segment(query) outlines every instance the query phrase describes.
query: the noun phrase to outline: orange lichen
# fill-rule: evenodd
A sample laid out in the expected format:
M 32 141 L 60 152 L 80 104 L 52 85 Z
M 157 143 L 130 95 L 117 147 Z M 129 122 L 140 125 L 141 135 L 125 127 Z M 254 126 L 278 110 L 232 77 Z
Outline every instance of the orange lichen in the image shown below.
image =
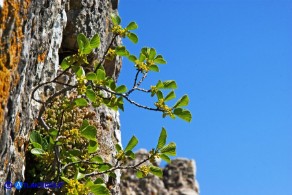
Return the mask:
M 46 50 L 45 52 L 44 52 L 40 54 L 39 53 L 37 59 L 38 63 L 44 62 L 47 54 Z
M 23 34 L 22 29 L 23 24 L 23 20 L 26 16 L 28 8 L 30 1 L 28 0 L 22 1 L 20 2 L 16 0 L 11 0 L 7 1 L 4 1 L 3 7 L 1 11 L 0 18 L 0 30 L 1 34 L 0 45 L 0 103 L 0 135 L 2 132 L 3 124 L 5 112 L 5 109 L 11 88 L 15 86 L 19 80 L 17 69 L 21 55 Z
M 20 122 L 21 122 L 20 118 L 20 114 L 18 113 L 16 116 L 15 122 L 15 126 L 14 130 L 15 128 L 15 133 L 18 133 L 20 128 Z

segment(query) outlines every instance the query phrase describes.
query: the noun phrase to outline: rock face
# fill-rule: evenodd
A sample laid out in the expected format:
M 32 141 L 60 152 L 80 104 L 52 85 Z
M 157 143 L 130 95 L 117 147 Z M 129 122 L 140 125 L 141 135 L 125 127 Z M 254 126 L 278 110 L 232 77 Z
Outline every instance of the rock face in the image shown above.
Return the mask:
M 196 175 L 196 168 L 194 160 L 184 159 L 181 158 L 170 161 L 172 162 L 163 169 L 163 180 L 156 176 L 150 175 L 142 179 L 136 178 L 134 171 L 128 170 L 122 172 L 121 187 L 121 193 L 128 195 L 172 195 L 199 195 L 199 188 L 197 180 L 195 179 Z M 136 153 L 136 159 L 132 162 L 128 163 L 128 165 L 132 165 L 136 164 L 147 157 L 147 153 L 145 150 L 141 150 Z
M 72 52 L 76 51 L 76 35 L 81 32 L 90 37 L 96 33 L 99 33 L 101 40 L 101 47 L 92 57 L 92 61 L 100 57 L 107 47 L 112 36 L 109 30 L 111 24 L 109 16 L 111 12 L 115 12 L 117 0 L 4 0 L 4 3 L 0 5 L 0 27 L 0 100 L 0 194 L 4 194 L 4 181 L 10 181 L 25 180 L 24 175 L 26 166 L 25 159 L 25 154 L 28 144 L 29 133 L 34 128 L 40 105 L 30 97 L 34 88 L 41 83 L 51 80 L 56 76 L 60 59 Z M 111 151 L 116 143 L 120 142 L 119 123 L 119 114 L 104 107 L 97 109 L 96 123 L 100 123 L 99 134 L 103 137 L 99 140 L 103 146 L 104 156 L 111 160 L 114 154 L 107 152 Z M 120 59 L 116 58 L 113 62 L 109 62 L 106 68 L 108 74 L 113 75 L 117 78 L 120 67 Z M 41 99 L 46 93 L 49 88 L 42 88 L 35 93 L 35 99 Z M 118 184 L 113 187 L 113 193 L 118 194 Z M 110 122 L 107 118 L 111 118 Z

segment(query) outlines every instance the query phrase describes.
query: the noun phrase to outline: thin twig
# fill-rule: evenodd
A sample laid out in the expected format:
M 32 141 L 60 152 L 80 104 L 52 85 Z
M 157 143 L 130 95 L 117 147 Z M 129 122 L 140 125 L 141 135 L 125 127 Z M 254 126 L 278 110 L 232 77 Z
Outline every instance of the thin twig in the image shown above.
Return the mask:
M 133 92 L 136 90 L 147 92 L 149 92 L 145 90 L 145 91 L 140 89 L 139 87 L 145 79 L 147 76 L 147 72 L 145 73 L 143 73 L 143 75 L 141 79 L 140 79 L 138 83 L 137 82 L 138 77 L 139 73 L 142 73 L 140 72 L 142 71 L 138 70 L 135 76 L 134 83 L 134 84 L 131 90 L 130 90 L 125 94 L 128 96 Z
M 148 90 L 141 88 L 135 88 L 135 90 L 140 91 L 147 93 L 150 93 L 151 91 L 152 90 Z
M 60 155 L 59 146 L 55 144 L 58 142 L 55 140 L 54 144 L 55 158 L 57 162 L 57 168 L 58 166 L 57 173 L 57 178 L 59 178 L 62 172 L 61 166 Z M 58 128 L 57 137 L 58 137 L 61 131 L 61 128 L 63 124 L 64 115 L 65 111 L 65 109 L 64 109 L 61 114 L 61 116 Z
M 139 74 L 141 71 L 142 70 L 137 70 L 137 72 L 135 76 L 133 87 L 134 88 L 135 88 Z
M 106 163 L 100 163 L 85 161 L 78 161 L 74 162 L 71 162 L 63 166 L 61 169 L 63 171 L 68 167 L 73 165 L 76 164 L 83 163 L 90 164 L 94 164 L 99 165 L 104 164 Z
M 98 70 L 105 60 L 106 56 L 114 41 L 118 35 L 119 34 L 114 34 L 114 35 L 111 41 L 104 54 L 102 58 L 101 62 L 99 62 L 97 66 L 94 70 L 95 73 L 97 70 Z
M 45 102 L 40 101 L 42 100 L 37 100 L 34 96 L 35 92 L 42 86 L 55 82 L 57 83 L 58 82 L 57 79 L 67 72 L 71 67 L 69 67 L 62 72 L 56 77 L 52 80 L 50 81 L 45 82 L 40 84 L 35 88 L 33 89 L 32 94 L 32 99 L 39 103 L 40 103 L 44 104 Z
M 119 169 L 133 169 L 137 170 L 137 166 L 138 167 L 142 164 L 148 161 L 152 156 L 149 156 L 149 157 L 143 160 L 135 165 L 131 166 L 122 166 L 120 165 L 113 167 L 112 168 L 105 171 L 99 172 L 94 172 L 86 174 L 83 176 L 88 177 L 97 175 L 101 175 L 107 173 L 112 172 Z
M 164 111 L 158 108 L 154 108 L 142 105 L 132 100 L 128 97 L 127 93 L 125 94 L 115 92 L 107 88 L 101 86 L 97 86 L 95 87 L 101 90 L 103 90 L 110 93 L 118 96 L 122 96 L 124 98 L 130 103 L 138 107 L 149 110 L 156 111 Z

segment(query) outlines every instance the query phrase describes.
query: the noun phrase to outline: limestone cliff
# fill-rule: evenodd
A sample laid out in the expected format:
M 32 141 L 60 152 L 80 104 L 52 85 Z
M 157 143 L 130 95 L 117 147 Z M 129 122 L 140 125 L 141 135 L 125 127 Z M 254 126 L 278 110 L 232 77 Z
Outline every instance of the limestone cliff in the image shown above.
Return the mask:
M 196 166 L 194 160 L 179 158 L 178 159 L 172 160 L 170 164 L 166 165 L 166 166 L 163 170 L 163 177 L 162 179 L 156 176 L 150 175 L 142 179 L 138 179 L 135 175 L 134 171 L 127 170 L 122 172 L 122 177 L 120 186 L 122 194 L 131 195 L 199 195 L 199 187 L 198 183 L 196 179 Z M 146 150 L 139 150 L 136 154 L 136 160 L 128 163 L 129 165 L 133 165 L 137 163 L 146 158 L 148 154 Z
M 111 24 L 109 15 L 117 9 L 117 0 L 4 0 L 3 4 L 0 8 L 1 12 L 0 29 L 0 43 L 1 47 L 0 54 L 0 131 L 0 194 L 4 194 L 4 189 L 3 185 L 5 181 L 15 181 L 19 180 L 24 181 L 25 168 L 27 168 L 25 155 L 28 144 L 29 133 L 34 128 L 40 105 L 31 98 L 32 91 L 39 84 L 50 80 L 56 76 L 60 59 L 64 57 L 68 53 L 76 51 L 76 35 L 81 32 L 90 37 L 97 33 L 101 36 L 101 46 L 99 51 L 95 51 L 95 55 L 92 59 L 100 57 L 108 45 L 112 35 L 109 30 Z M 96 111 L 96 121 L 99 125 L 100 145 L 104 146 L 102 151 L 107 158 L 112 159 L 112 150 L 114 146 L 119 140 L 119 116 L 117 112 L 112 111 L 105 107 L 102 107 Z M 108 63 L 107 73 L 117 77 L 120 68 L 120 59 L 116 58 L 114 62 Z M 41 99 L 50 89 L 48 86 L 37 91 L 35 95 L 37 99 Z M 118 194 L 118 188 L 113 187 L 113 193 Z

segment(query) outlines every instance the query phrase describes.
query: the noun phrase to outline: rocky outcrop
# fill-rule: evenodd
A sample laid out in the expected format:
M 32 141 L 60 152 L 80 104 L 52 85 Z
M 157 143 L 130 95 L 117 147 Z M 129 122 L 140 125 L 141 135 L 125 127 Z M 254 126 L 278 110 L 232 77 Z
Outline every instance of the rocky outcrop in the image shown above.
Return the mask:
M 29 134 L 36 124 L 36 120 L 40 105 L 31 98 L 32 91 L 38 84 L 51 80 L 56 76 L 59 64 L 61 59 L 72 52 L 76 51 L 76 35 L 81 32 L 90 37 L 97 33 L 101 36 L 101 47 L 92 56 L 92 61 L 100 57 L 107 47 L 112 36 L 109 30 L 111 24 L 109 16 L 116 8 L 117 0 L 4 0 L 3 5 L 0 5 L 1 16 L 0 27 L 0 43 L 1 47 L 0 54 L 0 165 L 0 194 L 4 194 L 4 189 L 3 185 L 5 181 L 10 181 L 25 180 L 24 175 L 26 166 L 25 159 L 25 153 L 27 149 Z M 97 110 L 96 122 L 100 123 L 99 134 L 103 136 L 99 141 L 103 147 L 104 154 L 109 160 L 113 159 L 111 152 L 115 144 L 120 141 L 119 124 L 119 117 L 117 112 L 112 111 L 105 107 L 102 107 Z M 113 75 L 117 78 L 120 67 L 120 59 L 117 58 L 113 61 L 108 63 L 106 69 L 108 74 Z M 38 90 L 35 94 L 35 99 L 42 99 L 54 86 L 48 86 Z M 118 194 L 118 185 L 113 185 L 113 193 Z
M 163 169 L 163 177 L 162 179 L 156 176 L 150 175 L 142 179 L 138 179 L 135 175 L 135 172 L 132 170 L 126 170 L 122 172 L 121 187 L 121 193 L 129 195 L 173 195 L 199 195 L 199 188 L 198 183 L 196 179 L 196 168 L 195 161 L 187 159 L 180 158 L 178 159 L 172 160 L 170 164 L 166 165 Z M 147 158 L 147 150 L 141 150 L 136 153 L 136 159 L 128 163 L 128 165 L 133 165 Z

